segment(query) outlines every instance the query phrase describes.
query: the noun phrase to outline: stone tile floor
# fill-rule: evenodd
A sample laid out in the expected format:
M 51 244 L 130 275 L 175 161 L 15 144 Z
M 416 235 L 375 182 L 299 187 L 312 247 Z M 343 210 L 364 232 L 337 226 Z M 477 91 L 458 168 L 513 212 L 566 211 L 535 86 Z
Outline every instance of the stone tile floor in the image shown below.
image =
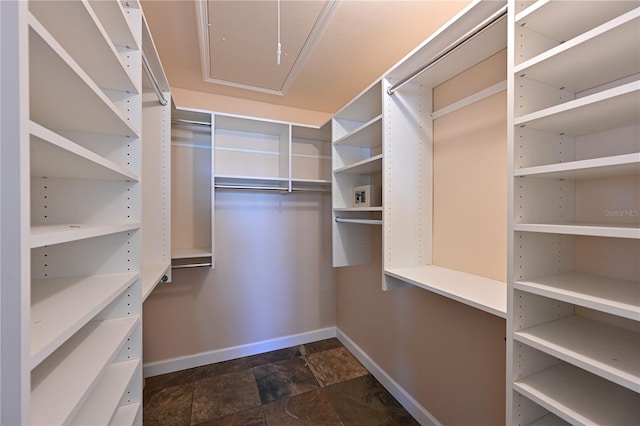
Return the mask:
M 148 378 L 144 390 L 143 425 L 212 425 L 279 426 L 300 425 L 409 426 L 418 424 L 409 414 L 347 350 L 336 338 L 321 341 L 257 355 Z

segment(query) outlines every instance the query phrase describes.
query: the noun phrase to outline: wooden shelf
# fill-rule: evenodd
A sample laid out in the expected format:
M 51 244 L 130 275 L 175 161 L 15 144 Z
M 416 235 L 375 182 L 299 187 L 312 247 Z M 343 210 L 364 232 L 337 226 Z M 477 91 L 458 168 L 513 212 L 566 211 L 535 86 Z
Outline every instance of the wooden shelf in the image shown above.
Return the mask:
M 77 412 L 84 402 L 106 368 L 111 362 L 139 321 L 139 316 L 90 322 L 36 368 L 31 373 L 31 424 L 66 424 Z
M 139 137 L 139 132 L 82 69 L 64 50 L 34 17 L 29 15 L 29 45 L 31 82 L 30 89 L 31 120 L 51 129 L 61 129 L 82 132 L 135 137 Z
M 574 272 L 566 273 L 524 280 L 519 280 L 514 283 L 514 288 L 550 298 L 578 305 L 634 320 L 640 321 L 640 282 Z
M 516 26 L 524 26 L 557 41 L 558 43 L 567 41 L 597 26 L 637 7 L 637 3 L 631 2 L 613 2 L 605 1 L 601 2 L 589 0 L 569 2 L 542 0 L 535 3 L 515 16 Z
M 616 128 L 637 124 L 640 108 L 638 101 L 640 94 L 640 81 L 635 81 L 591 95 L 570 101 L 538 111 L 518 117 L 514 121 L 515 126 L 524 126 L 551 133 L 559 134 L 563 133 L 574 136 L 580 136 Z
M 121 399 L 132 380 L 134 374 L 138 369 L 140 365 L 140 360 L 133 360 L 110 364 L 107 368 L 103 376 L 97 384 L 70 424 L 78 426 L 95 425 L 107 425 L 114 415 L 117 409 Z
M 385 269 L 384 274 L 465 304 L 484 311 L 502 318 L 506 318 L 507 295 L 506 284 L 502 282 L 471 274 L 433 265 Z
M 381 173 L 382 169 L 382 154 L 380 154 L 366 159 L 338 169 L 334 170 L 334 174 L 370 174 Z
M 29 3 L 29 10 L 51 35 L 100 88 L 126 92 L 140 93 L 140 86 L 135 83 L 101 23 L 98 19 L 89 3 L 81 1 L 63 2 L 36 2 Z M 82 37 L 77 36 L 82 33 Z
M 89 0 L 91 6 L 102 23 L 113 44 L 119 46 L 135 49 L 139 48 L 140 43 L 136 38 L 127 20 L 126 15 L 129 11 L 125 11 L 121 2 L 111 2 L 100 0 Z
M 560 364 L 519 380 L 514 383 L 515 390 L 563 419 L 573 424 L 628 425 L 640 423 L 640 412 L 638 408 L 640 401 L 640 396 L 636 393 L 577 368 L 564 363 Z
M 139 176 L 133 172 L 96 154 L 36 123 L 29 122 L 31 135 L 30 150 L 31 154 L 30 161 L 30 171 L 32 176 L 80 179 L 139 181 Z
M 594 179 L 640 175 L 640 153 L 633 153 L 631 154 L 620 155 L 609 157 L 605 157 L 541 166 L 523 168 L 514 170 L 514 176 L 527 176 L 557 179 L 575 180 L 584 179 Z
M 547 233 L 606 237 L 640 239 L 640 224 L 634 224 L 623 225 L 607 224 L 575 223 L 568 223 L 566 224 L 514 224 L 514 231 Z
M 31 227 L 31 248 L 35 248 L 50 245 L 58 244 L 122 232 L 131 231 L 141 228 L 139 223 L 122 223 L 120 224 L 80 224 L 58 225 L 39 225 Z
M 87 276 L 33 280 L 31 288 L 31 369 L 34 368 L 88 322 L 92 318 L 139 278 L 139 273 L 122 273 Z
M 635 332 L 585 318 L 577 316 L 570 316 L 540 325 L 515 332 L 514 339 L 606 379 L 636 392 L 640 392 L 640 363 L 637 357 L 640 352 L 640 334 Z
M 640 39 L 637 35 L 639 26 L 640 9 L 635 9 L 572 40 L 562 44 L 516 66 L 513 72 L 518 75 L 526 74 L 527 78 L 541 82 L 576 93 L 638 73 L 637 64 L 640 59 Z M 635 59 L 629 57 L 629 52 L 635 52 Z M 596 66 L 606 62 L 606 67 Z M 593 55 L 594 51 L 601 52 L 597 55 Z
M 334 142 L 334 146 L 345 146 L 365 148 L 371 148 L 379 146 L 382 144 L 382 115 L 378 115 L 378 116 L 360 126 L 353 131 L 341 137 Z

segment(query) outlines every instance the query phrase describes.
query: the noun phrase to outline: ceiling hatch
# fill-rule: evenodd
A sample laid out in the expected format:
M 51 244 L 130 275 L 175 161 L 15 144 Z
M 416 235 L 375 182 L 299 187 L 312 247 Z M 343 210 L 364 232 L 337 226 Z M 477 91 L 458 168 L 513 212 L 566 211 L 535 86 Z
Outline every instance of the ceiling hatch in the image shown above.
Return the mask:
M 275 0 L 221 1 L 215 0 L 196 1 L 196 7 L 203 77 L 206 82 L 236 87 L 279 95 L 285 95 L 302 69 L 305 61 L 329 20 L 337 3 L 333 0 L 288 0 L 279 2 Z M 282 48 L 280 66 L 277 63 L 278 23 L 278 5 L 280 14 L 280 40 Z

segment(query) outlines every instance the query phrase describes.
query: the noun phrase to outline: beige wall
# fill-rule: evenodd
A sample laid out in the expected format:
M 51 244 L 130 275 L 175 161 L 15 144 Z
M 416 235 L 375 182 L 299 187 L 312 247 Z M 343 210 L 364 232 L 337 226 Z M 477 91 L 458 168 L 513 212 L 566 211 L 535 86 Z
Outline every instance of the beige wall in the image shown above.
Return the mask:
M 215 203 L 216 267 L 173 270 L 173 282 L 158 286 L 144 304 L 144 363 L 192 355 L 334 326 L 335 316 L 334 270 L 331 266 L 330 227 L 330 195 L 312 194 L 281 195 L 262 192 L 217 191 Z
M 444 425 L 499 425 L 505 422 L 506 344 L 505 320 L 479 310 L 418 288 L 398 289 L 386 292 L 381 291 L 381 236 L 378 228 L 371 239 L 377 243 L 371 250 L 376 255 L 370 265 L 340 268 L 337 277 L 337 327 Z M 434 264 L 506 281 L 507 196 L 506 98 L 503 92 L 438 119 L 435 124 L 434 195 Z M 506 56 L 504 50 L 468 72 L 463 73 L 434 90 L 434 109 L 439 109 L 505 79 L 506 75 Z

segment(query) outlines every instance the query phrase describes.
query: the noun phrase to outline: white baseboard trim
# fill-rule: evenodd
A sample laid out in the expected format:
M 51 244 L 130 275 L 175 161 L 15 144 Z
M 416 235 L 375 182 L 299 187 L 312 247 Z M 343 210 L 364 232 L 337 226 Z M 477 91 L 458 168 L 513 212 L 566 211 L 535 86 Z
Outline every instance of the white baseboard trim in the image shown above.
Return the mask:
M 385 371 L 366 354 L 361 348 L 339 329 L 336 329 L 336 337 L 391 394 L 422 426 L 442 426 L 442 424 L 421 405 Z
M 328 327 L 307 332 L 236 346 L 201 353 L 159 361 L 150 362 L 143 365 L 143 371 L 144 377 L 150 377 L 210 364 L 258 354 L 271 351 L 331 338 L 336 337 L 336 327 Z

